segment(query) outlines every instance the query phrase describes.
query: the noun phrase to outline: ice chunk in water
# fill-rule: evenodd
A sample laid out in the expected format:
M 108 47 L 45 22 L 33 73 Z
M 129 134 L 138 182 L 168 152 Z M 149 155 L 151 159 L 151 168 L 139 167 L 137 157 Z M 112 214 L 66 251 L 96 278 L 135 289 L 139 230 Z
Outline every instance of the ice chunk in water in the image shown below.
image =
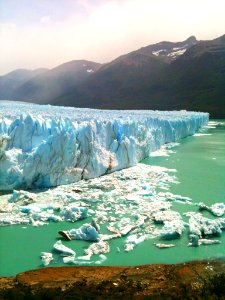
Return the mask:
M 55 250 L 62 253 L 66 255 L 70 255 L 74 256 L 76 254 L 75 251 L 74 251 L 71 249 L 62 244 L 62 241 L 60 240 L 56 242 L 53 246 L 54 250 Z
M 46 252 L 41 252 L 41 259 L 43 263 L 44 266 L 50 265 L 48 264 L 53 260 L 53 256 L 52 253 Z
M 221 235 L 223 229 L 224 230 L 225 228 L 225 219 L 221 218 L 215 219 L 211 219 L 204 217 L 201 213 L 191 214 L 189 221 L 189 230 L 191 234 L 194 234 L 200 237 L 207 235 Z
M 88 208 L 86 207 L 78 207 L 74 206 L 76 207 L 68 207 L 63 209 L 60 214 L 63 219 L 67 221 L 73 222 L 78 220 L 86 218 L 88 213 Z
M 59 231 L 59 235 L 60 234 L 67 238 L 71 240 L 73 239 L 78 240 L 84 240 L 95 241 L 99 241 L 100 239 L 98 232 L 97 232 L 95 227 L 94 227 L 90 224 L 83 224 L 80 228 L 76 229 L 75 228 L 68 231 Z
M 184 227 L 184 223 L 182 220 L 176 219 L 178 220 L 166 221 L 165 220 L 164 225 L 162 229 L 161 230 L 161 237 L 164 239 L 170 240 L 171 239 L 175 239 L 180 237 L 185 228 Z
M 210 206 L 205 205 L 202 201 L 200 204 L 199 202 L 199 210 L 206 210 L 210 212 L 214 215 L 220 217 L 224 215 L 225 211 L 225 204 L 223 203 L 216 203 Z

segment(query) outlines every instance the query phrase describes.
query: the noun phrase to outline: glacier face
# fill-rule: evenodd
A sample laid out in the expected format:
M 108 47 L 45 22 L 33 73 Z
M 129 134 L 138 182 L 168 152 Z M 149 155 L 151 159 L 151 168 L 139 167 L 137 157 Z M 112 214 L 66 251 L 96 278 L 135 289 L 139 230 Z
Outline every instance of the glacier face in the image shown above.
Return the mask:
M 201 127 L 207 124 L 209 117 L 208 113 L 180 111 L 120 111 L 100 110 L 50 106 L 7 101 L 0 101 L 0 190 L 11 190 L 15 188 L 38 188 L 49 187 L 72 183 L 82 179 L 94 178 L 114 171 L 133 166 L 166 143 L 175 142 L 182 138 L 193 134 Z

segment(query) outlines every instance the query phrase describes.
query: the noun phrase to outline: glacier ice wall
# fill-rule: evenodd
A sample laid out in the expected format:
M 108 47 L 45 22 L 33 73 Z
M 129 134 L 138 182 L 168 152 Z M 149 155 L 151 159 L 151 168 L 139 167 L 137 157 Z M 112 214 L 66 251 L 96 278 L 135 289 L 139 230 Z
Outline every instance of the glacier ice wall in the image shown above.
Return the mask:
M 0 101 L 0 190 L 10 190 L 16 188 L 50 187 L 74 182 L 79 180 L 92 178 L 121 169 L 133 166 L 166 143 L 174 142 L 189 135 L 193 135 L 199 128 L 207 124 L 209 117 L 208 113 L 180 111 L 115 111 L 71 108 L 46 105 L 39 105 L 8 101 Z

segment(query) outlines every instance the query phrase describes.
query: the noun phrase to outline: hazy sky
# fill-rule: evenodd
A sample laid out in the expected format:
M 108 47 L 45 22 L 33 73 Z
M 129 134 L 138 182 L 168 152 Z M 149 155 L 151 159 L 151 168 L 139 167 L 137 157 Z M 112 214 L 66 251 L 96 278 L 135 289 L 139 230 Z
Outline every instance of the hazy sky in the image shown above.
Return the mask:
M 191 35 L 195 35 L 197 39 L 212 39 L 221 35 L 225 34 L 225 0 L 110 0 L 0 0 L 0 74 L 4 74 L 18 68 L 25 68 L 32 69 L 42 67 L 52 68 L 62 63 L 75 59 L 85 59 L 100 62 L 107 62 L 121 55 L 144 46 L 164 40 L 177 41 L 183 40 Z

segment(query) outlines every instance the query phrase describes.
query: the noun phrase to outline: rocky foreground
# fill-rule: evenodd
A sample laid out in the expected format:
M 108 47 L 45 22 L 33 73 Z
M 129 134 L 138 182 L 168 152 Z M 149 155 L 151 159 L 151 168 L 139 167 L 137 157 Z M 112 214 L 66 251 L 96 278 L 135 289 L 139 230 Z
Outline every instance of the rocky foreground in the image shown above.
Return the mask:
M 67 267 L 45 268 L 21 273 L 14 277 L 4 277 L 0 278 L 0 299 L 102 299 L 225 299 L 225 261 L 205 261 L 203 262 L 193 262 L 174 265 L 147 265 L 135 267 Z

